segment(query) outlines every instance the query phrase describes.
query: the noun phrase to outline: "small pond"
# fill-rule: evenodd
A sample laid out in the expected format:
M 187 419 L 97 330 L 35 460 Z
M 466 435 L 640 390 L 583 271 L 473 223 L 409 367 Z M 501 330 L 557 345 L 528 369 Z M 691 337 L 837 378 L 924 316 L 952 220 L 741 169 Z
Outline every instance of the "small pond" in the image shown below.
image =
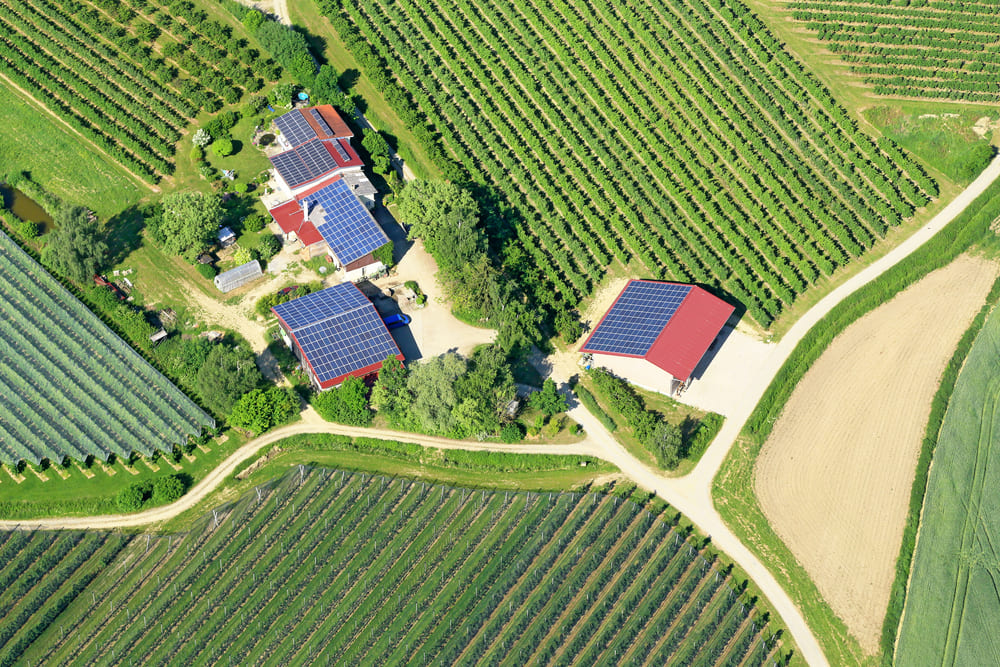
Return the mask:
M 20 191 L 0 182 L 0 197 L 3 207 L 22 220 L 39 223 L 39 233 L 45 233 L 51 230 L 54 224 L 53 220 L 40 205 Z

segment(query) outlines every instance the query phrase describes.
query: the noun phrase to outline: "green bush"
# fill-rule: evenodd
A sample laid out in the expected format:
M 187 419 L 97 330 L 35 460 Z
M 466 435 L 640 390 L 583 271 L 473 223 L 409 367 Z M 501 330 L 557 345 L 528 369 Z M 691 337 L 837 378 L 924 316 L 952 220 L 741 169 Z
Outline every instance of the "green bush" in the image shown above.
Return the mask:
M 153 490 L 153 482 L 150 480 L 142 480 L 144 481 L 135 482 L 120 490 L 116 499 L 116 504 L 121 511 L 127 513 L 139 511 L 147 500 L 152 496 Z
M 368 389 L 360 378 L 348 377 L 340 386 L 316 394 L 311 401 L 313 406 L 323 419 L 333 422 L 357 426 L 367 426 L 371 424 L 374 414 L 368 404 Z
M 233 186 L 234 191 L 239 194 L 245 194 L 248 190 L 248 184 L 240 182 Z
M 256 213 L 252 213 L 243 220 L 243 229 L 248 232 L 255 233 L 261 231 L 267 225 L 267 219 L 264 214 Z
M 524 436 L 524 432 L 522 426 L 515 422 L 504 425 L 501 429 L 500 434 L 500 438 L 502 442 L 509 444 L 520 442 Z
M 232 155 L 233 151 L 233 143 L 231 139 L 223 137 L 225 138 L 216 139 L 212 144 L 211 148 L 216 155 L 220 157 L 226 157 Z
M 588 411 L 596 417 L 609 432 L 613 432 L 617 429 L 617 425 L 613 419 L 602 409 L 592 394 L 583 386 L 578 384 L 574 389 L 574 393 Z
M 724 419 L 722 416 L 716 413 L 710 413 L 701 419 L 690 439 L 685 445 L 685 458 L 698 460 L 718 433 L 722 426 Z
M 199 274 L 208 280 L 212 280 L 217 274 L 217 272 L 214 266 L 210 264 L 198 264 L 196 268 Z
M 190 154 L 191 158 L 194 162 L 199 163 L 203 161 L 205 157 L 204 149 L 200 146 L 194 145 L 191 150 Z
M 153 484 L 152 491 L 152 498 L 153 504 L 159 505 L 173 502 L 180 498 L 185 492 L 185 484 L 179 475 L 171 474 L 157 479 Z
M 277 235 L 269 234 L 262 237 L 259 242 L 257 248 L 258 257 L 263 261 L 268 261 L 281 251 L 282 245 L 282 241 Z
M 393 264 L 393 257 L 394 245 L 391 240 L 384 245 L 375 250 L 372 254 L 375 260 L 379 261 L 381 263 L 386 267 L 391 267 Z

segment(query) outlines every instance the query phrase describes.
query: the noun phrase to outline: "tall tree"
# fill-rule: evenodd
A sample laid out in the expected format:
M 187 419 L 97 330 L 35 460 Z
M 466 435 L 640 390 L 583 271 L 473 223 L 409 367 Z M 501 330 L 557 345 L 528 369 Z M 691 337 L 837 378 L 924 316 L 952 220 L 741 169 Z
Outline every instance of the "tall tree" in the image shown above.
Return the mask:
M 456 380 L 464 374 L 467 368 L 466 360 L 455 353 L 449 353 L 416 365 L 410 371 L 407 386 L 413 397 L 411 409 L 418 425 L 427 432 L 444 434 L 454 432 L 456 424 L 452 412 L 458 403 L 458 396 L 455 390 Z
M 220 198 L 215 195 L 198 192 L 178 192 L 165 195 L 162 200 L 162 214 L 152 230 L 155 239 L 166 252 L 183 256 L 191 261 L 207 246 L 212 242 L 223 214 Z
M 469 371 L 456 381 L 456 393 L 461 399 L 455 417 L 465 431 L 464 435 L 471 435 L 477 433 L 496 433 L 501 425 L 501 418 L 510 402 L 515 397 L 516 392 L 513 374 L 506 356 L 500 348 L 492 345 L 476 351 L 471 361 Z
M 214 347 L 199 370 L 196 379 L 196 389 L 207 407 L 220 414 L 228 415 L 239 398 L 259 385 L 263 378 L 257 366 L 252 351 L 243 346 L 231 347 L 221 344 Z
M 46 237 L 46 244 L 42 252 L 42 262 L 55 272 L 80 283 L 90 282 L 92 277 L 108 260 L 108 247 L 98 224 L 83 207 L 62 206 L 55 213 L 54 218 L 58 227 Z
M 406 186 L 397 198 L 400 216 L 403 222 L 410 226 L 409 237 L 422 239 L 429 252 L 434 255 L 443 268 L 461 263 L 475 250 L 482 250 L 483 235 L 477 228 L 479 220 L 479 207 L 469 192 L 452 183 L 437 181 L 415 181 Z
M 411 399 L 411 395 L 407 385 L 408 374 L 407 370 L 397 358 L 390 355 L 383 363 L 377 379 L 372 390 L 371 399 L 371 404 L 380 414 L 385 416 L 391 425 L 401 427 L 407 423 Z

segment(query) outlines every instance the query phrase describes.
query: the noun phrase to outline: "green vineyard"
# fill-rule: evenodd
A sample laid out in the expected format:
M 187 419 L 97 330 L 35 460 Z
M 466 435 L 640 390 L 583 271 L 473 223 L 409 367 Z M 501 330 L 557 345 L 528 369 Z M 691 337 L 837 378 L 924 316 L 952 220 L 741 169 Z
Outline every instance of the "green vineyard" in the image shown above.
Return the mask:
M 612 263 L 638 263 L 642 274 L 721 286 L 745 304 L 753 318 L 765 326 L 815 281 L 864 253 L 875 241 L 938 193 L 935 184 L 892 142 L 876 144 L 743 5 L 712 0 L 579 1 L 475 3 L 465 0 L 422 3 L 410 0 L 327 1 L 319 3 L 366 72 L 409 125 L 438 133 L 449 158 L 474 180 L 501 192 L 521 217 L 516 231 L 523 249 L 556 289 L 571 303 L 590 293 Z
M 148 455 L 157 449 L 169 450 L 173 444 L 186 442 L 189 435 L 199 434 L 203 426 L 215 426 L 212 418 L 126 344 L 7 236 L 0 232 L 0 304 L 3 310 L 0 332 L 4 355 L 0 362 L 0 403 L 5 418 L 0 422 L 0 461 L 7 463 L 48 461 L 60 464 L 67 456 L 82 461 L 91 456 L 105 460 L 112 454 L 126 459 L 134 451 Z
M 884 0 L 864 0 L 849 3 L 812 0 L 795 0 L 786 4 L 794 19 L 803 22 L 834 52 L 881 95 L 986 102 L 1000 102 L 1000 10 L 994 2 L 969 3 L 952 0 L 919 0 L 908 3 L 890 3 Z
M 37 595 L 10 598 L 8 588 L 0 596 L 0 664 L 200 665 L 205 664 L 425 664 L 770 665 L 782 650 L 767 622 L 722 565 L 669 524 L 627 500 L 593 493 L 513 493 L 464 490 L 378 476 L 299 468 L 269 487 L 260 487 L 235 504 L 206 516 L 185 535 L 142 537 L 13 532 L 0 535 L 0 576 L 33 582 Z M 95 578 L 91 560 L 101 561 Z
M 0 73 L 44 103 L 52 112 L 139 177 L 150 182 L 173 171 L 172 157 L 182 132 L 200 109 L 214 111 L 264 87 L 262 78 L 276 79 L 281 69 L 248 45 L 247 40 L 187 2 L 132 2 L 59 0 L 0 0 Z

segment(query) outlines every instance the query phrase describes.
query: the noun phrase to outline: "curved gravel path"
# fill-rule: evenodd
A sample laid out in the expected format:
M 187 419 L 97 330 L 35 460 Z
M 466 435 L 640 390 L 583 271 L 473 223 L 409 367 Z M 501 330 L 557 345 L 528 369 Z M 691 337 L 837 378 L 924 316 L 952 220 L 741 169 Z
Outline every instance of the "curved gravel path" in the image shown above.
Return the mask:
M 0 522 L 0 529 L 28 526 L 55 529 L 111 529 L 147 525 L 166 521 L 195 506 L 209 495 L 239 464 L 251 458 L 263 447 L 287 436 L 302 433 L 334 433 L 385 438 L 442 448 L 529 453 L 564 453 L 598 457 L 615 465 L 636 484 L 654 491 L 711 537 L 713 544 L 743 568 L 781 617 L 809 665 L 828 665 L 823 652 L 797 607 L 764 564 L 731 532 L 715 509 L 711 496 L 712 481 L 755 406 L 778 370 L 807 332 L 838 303 L 912 253 L 954 218 L 1000 176 L 1000 159 L 999 155 L 975 181 L 929 222 L 891 251 L 834 290 L 803 315 L 774 348 L 763 370 L 745 390 L 743 404 L 728 417 L 718 435 L 693 471 L 683 478 L 668 478 L 637 460 L 619 444 L 588 411 L 578 404 L 569 414 L 583 425 L 588 436 L 583 442 L 569 445 L 507 445 L 453 440 L 388 430 L 349 427 L 322 422 L 314 411 L 306 410 L 303 421 L 274 430 L 242 446 L 175 503 L 136 514 Z

